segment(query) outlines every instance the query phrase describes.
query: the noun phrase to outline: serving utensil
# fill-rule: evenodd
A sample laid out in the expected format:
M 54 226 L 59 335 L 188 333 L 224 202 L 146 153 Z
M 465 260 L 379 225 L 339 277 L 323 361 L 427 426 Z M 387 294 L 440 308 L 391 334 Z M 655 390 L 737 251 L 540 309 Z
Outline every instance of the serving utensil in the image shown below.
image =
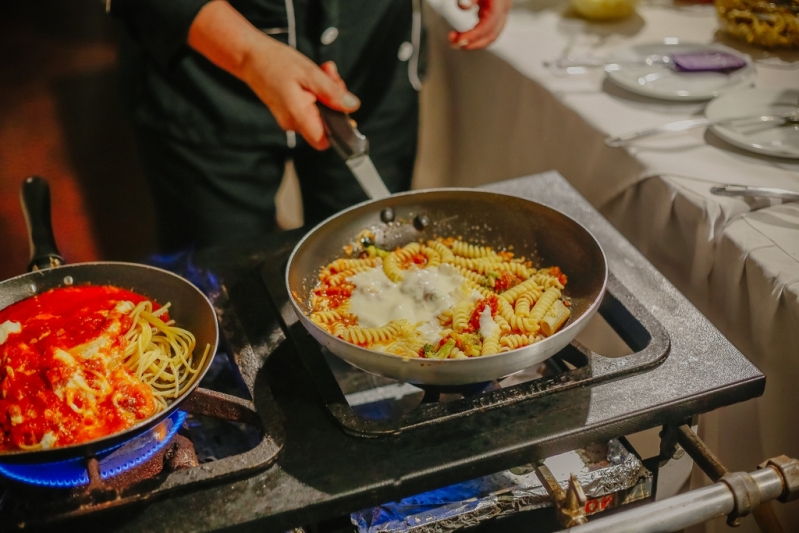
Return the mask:
M 720 125 L 736 125 L 740 126 L 751 124 L 775 122 L 779 125 L 792 124 L 799 124 L 799 114 L 793 113 L 782 115 L 766 115 L 737 117 L 718 120 L 712 120 L 708 118 L 691 119 L 673 122 L 650 129 L 628 133 L 617 136 L 607 136 L 603 142 L 610 147 L 620 147 L 639 139 L 653 136 L 664 133 L 678 132 L 701 127 Z
M 716 195 L 734 197 L 748 197 L 775 198 L 790 201 L 799 201 L 799 192 L 796 192 L 777 188 L 757 187 L 729 184 L 711 187 L 711 193 Z
M 390 196 L 390 192 L 377 171 L 368 154 L 369 146 L 368 139 L 358 130 L 355 122 L 346 114 L 317 103 L 330 142 L 343 159 L 367 195 L 371 199 L 381 199 Z
M 615 65 L 622 66 L 670 65 L 672 62 L 670 55 L 652 54 L 644 57 L 623 59 L 624 58 L 614 58 L 567 56 L 558 58 L 552 61 L 543 61 L 544 66 L 548 68 L 564 70 L 577 67 L 582 68 L 603 68 Z
M 727 72 L 747 66 L 746 60 L 734 54 L 719 50 L 699 50 L 665 54 L 657 53 L 634 57 L 614 57 L 608 58 L 586 57 L 581 58 L 569 56 L 559 58 L 553 62 L 544 62 L 545 66 L 558 69 L 569 69 L 575 67 L 589 68 L 598 67 L 604 67 L 608 70 L 614 70 L 626 66 L 646 66 L 663 65 L 681 72 L 711 72 L 716 71 Z

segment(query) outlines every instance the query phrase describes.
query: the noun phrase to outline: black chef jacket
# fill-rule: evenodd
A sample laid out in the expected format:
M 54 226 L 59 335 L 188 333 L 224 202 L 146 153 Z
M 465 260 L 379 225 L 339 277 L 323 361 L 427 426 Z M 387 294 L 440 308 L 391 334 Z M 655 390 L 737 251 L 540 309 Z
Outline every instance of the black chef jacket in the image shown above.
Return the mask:
M 318 153 L 298 138 L 294 147 L 269 111 L 247 85 L 209 62 L 186 45 L 190 25 L 207 0 L 110 0 L 110 13 L 123 21 L 126 28 L 121 45 L 122 95 L 134 126 L 144 170 L 150 184 L 156 209 L 160 249 L 167 251 L 249 238 L 274 228 L 274 198 L 286 158 L 293 158 L 301 183 L 306 223 L 313 223 L 366 198 L 350 171 L 332 150 Z M 359 97 L 363 105 L 353 116 L 370 141 L 372 159 L 392 192 L 409 189 L 415 155 L 418 120 L 418 76 L 422 69 L 421 36 L 413 31 L 414 5 L 418 11 L 420 0 L 229 0 L 231 5 L 263 32 L 296 48 L 317 63 L 334 61 L 349 90 Z

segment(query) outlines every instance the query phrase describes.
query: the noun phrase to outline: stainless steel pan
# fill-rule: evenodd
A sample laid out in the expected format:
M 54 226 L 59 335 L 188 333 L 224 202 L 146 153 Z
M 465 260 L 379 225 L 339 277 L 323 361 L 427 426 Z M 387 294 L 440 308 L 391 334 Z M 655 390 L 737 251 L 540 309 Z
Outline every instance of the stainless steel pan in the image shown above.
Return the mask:
M 61 262 L 50 225 L 50 205 L 49 188 L 43 179 L 33 177 L 23 182 L 23 203 L 31 236 L 32 252 L 31 267 L 36 270 L 0 283 L 0 309 L 31 296 L 54 288 L 87 284 L 96 285 L 112 285 L 133 291 L 151 298 L 160 303 L 171 302 L 170 315 L 178 325 L 192 332 L 196 338 L 195 357 L 200 357 L 206 345 L 210 345 L 210 351 L 196 381 L 182 396 L 174 400 L 165 410 L 126 430 L 84 443 L 45 450 L 8 452 L 0 454 L 0 463 L 49 462 L 82 456 L 89 456 L 113 447 L 156 425 L 174 412 L 196 387 L 210 366 L 218 345 L 218 326 L 212 305 L 203 293 L 188 281 L 170 272 L 145 265 L 114 262 L 96 262 L 59 266 Z
M 497 379 L 540 363 L 570 343 L 597 311 L 607 284 L 607 263 L 600 245 L 584 227 L 555 209 L 517 197 L 468 189 L 434 189 L 404 193 L 362 203 L 331 217 L 314 228 L 298 243 L 288 262 L 286 281 L 293 306 L 304 326 L 321 344 L 349 363 L 366 371 L 400 381 L 428 385 L 460 385 Z M 444 236 L 458 236 L 468 241 L 491 246 L 496 249 L 512 246 L 516 255 L 530 258 L 537 267 L 558 265 L 569 278 L 565 293 L 572 301 L 572 315 L 564 328 L 553 336 L 533 345 L 497 355 L 451 360 L 408 359 L 359 347 L 335 337 L 320 328 L 308 318 L 310 296 L 319 272 L 326 264 L 343 255 L 344 246 L 353 242 L 359 232 L 367 227 L 374 231 L 377 245 L 389 249 L 417 240 Z

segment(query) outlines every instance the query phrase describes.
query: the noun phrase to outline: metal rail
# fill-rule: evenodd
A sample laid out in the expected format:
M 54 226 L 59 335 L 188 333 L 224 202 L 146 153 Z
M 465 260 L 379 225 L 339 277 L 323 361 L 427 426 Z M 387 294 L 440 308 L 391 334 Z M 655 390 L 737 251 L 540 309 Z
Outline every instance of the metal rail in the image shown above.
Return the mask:
M 541 471 L 542 465 L 538 465 L 537 473 L 552 499 L 560 523 L 571 533 L 662 533 L 677 531 L 725 515 L 730 526 L 738 525 L 740 517 L 752 514 L 763 533 L 782 533 L 782 529 L 770 504 L 771 500 L 785 502 L 799 499 L 799 460 L 780 455 L 759 465 L 759 470 L 751 473 L 730 472 L 705 445 L 687 424 L 679 425 L 666 425 L 661 433 L 661 460 L 669 460 L 681 446 L 715 484 L 588 523 L 576 497 L 566 498 L 566 494 L 555 481 L 554 487 L 547 486 L 547 470 Z M 583 493 L 579 489 L 575 494 Z
M 788 489 L 783 476 L 777 468 L 770 466 L 748 474 L 742 473 L 728 474 L 735 477 L 735 481 L 724 480 L 709 486 L 610 516 L 601 518 L 586 524 L 577 526 L 564 531 L 570 533 L 660 533 L 676 531 L 722 516 L 734 514 L 738 516 L 743 516 L 759 503 L 783 497 Z M 799 486 L 794 485 L 792 493 L 799 491 Z M 799 466 L 799 462 L 792 460 L 793 465 Z
M 730 472 L 687 424 L 668 429 L 674 429 L 676 440 L 679 444 L 691 457 L 700 468 L 713 482 L 717 482 Z M 752 514 L 759 528 L 762 533 L 785 533 L 779 522 L 770 503 L 766 501 L 752 510 Z M 738 525 L 737 516 L 731 516 L 729 525 L 734 526 Z

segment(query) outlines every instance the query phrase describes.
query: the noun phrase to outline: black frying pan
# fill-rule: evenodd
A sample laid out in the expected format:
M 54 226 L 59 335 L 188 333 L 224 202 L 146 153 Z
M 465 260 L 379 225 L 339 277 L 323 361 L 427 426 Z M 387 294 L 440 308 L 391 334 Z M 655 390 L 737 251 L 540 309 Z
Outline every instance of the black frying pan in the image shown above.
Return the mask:
M 172 401 L 166 409 L 128 429 L 84 443 L 45 450 L 0 452 L 0 463 L 43 463 L 84 456 L 90 456 L 113 447 L 156 425 L 172 414 L 197 386 L 210 366 L 218 344 L 218 328 L 214 310 L 206 296 L 190 282 L 170 272 L 145 265 L 115 262 L 94 262 L 61 266 L 62 262 L 55 243 L 50 220 L 50 195 L 47 181 L 38 177 L 29 177 L 22 184 L 22 201 L 30 234 L 32 255 L 29 273 L 0 282 L 0 309 L 36 294 L 55 288 L 73 285 L 112 285 L 144 295 L 162 304 L 171 302 L 170 315 L 179 326 L 192 332 L 196 338 L 195 358 L 201 357 L 206 345 L 210 345 L 210 353 L 192 386 L 180 397 Z

